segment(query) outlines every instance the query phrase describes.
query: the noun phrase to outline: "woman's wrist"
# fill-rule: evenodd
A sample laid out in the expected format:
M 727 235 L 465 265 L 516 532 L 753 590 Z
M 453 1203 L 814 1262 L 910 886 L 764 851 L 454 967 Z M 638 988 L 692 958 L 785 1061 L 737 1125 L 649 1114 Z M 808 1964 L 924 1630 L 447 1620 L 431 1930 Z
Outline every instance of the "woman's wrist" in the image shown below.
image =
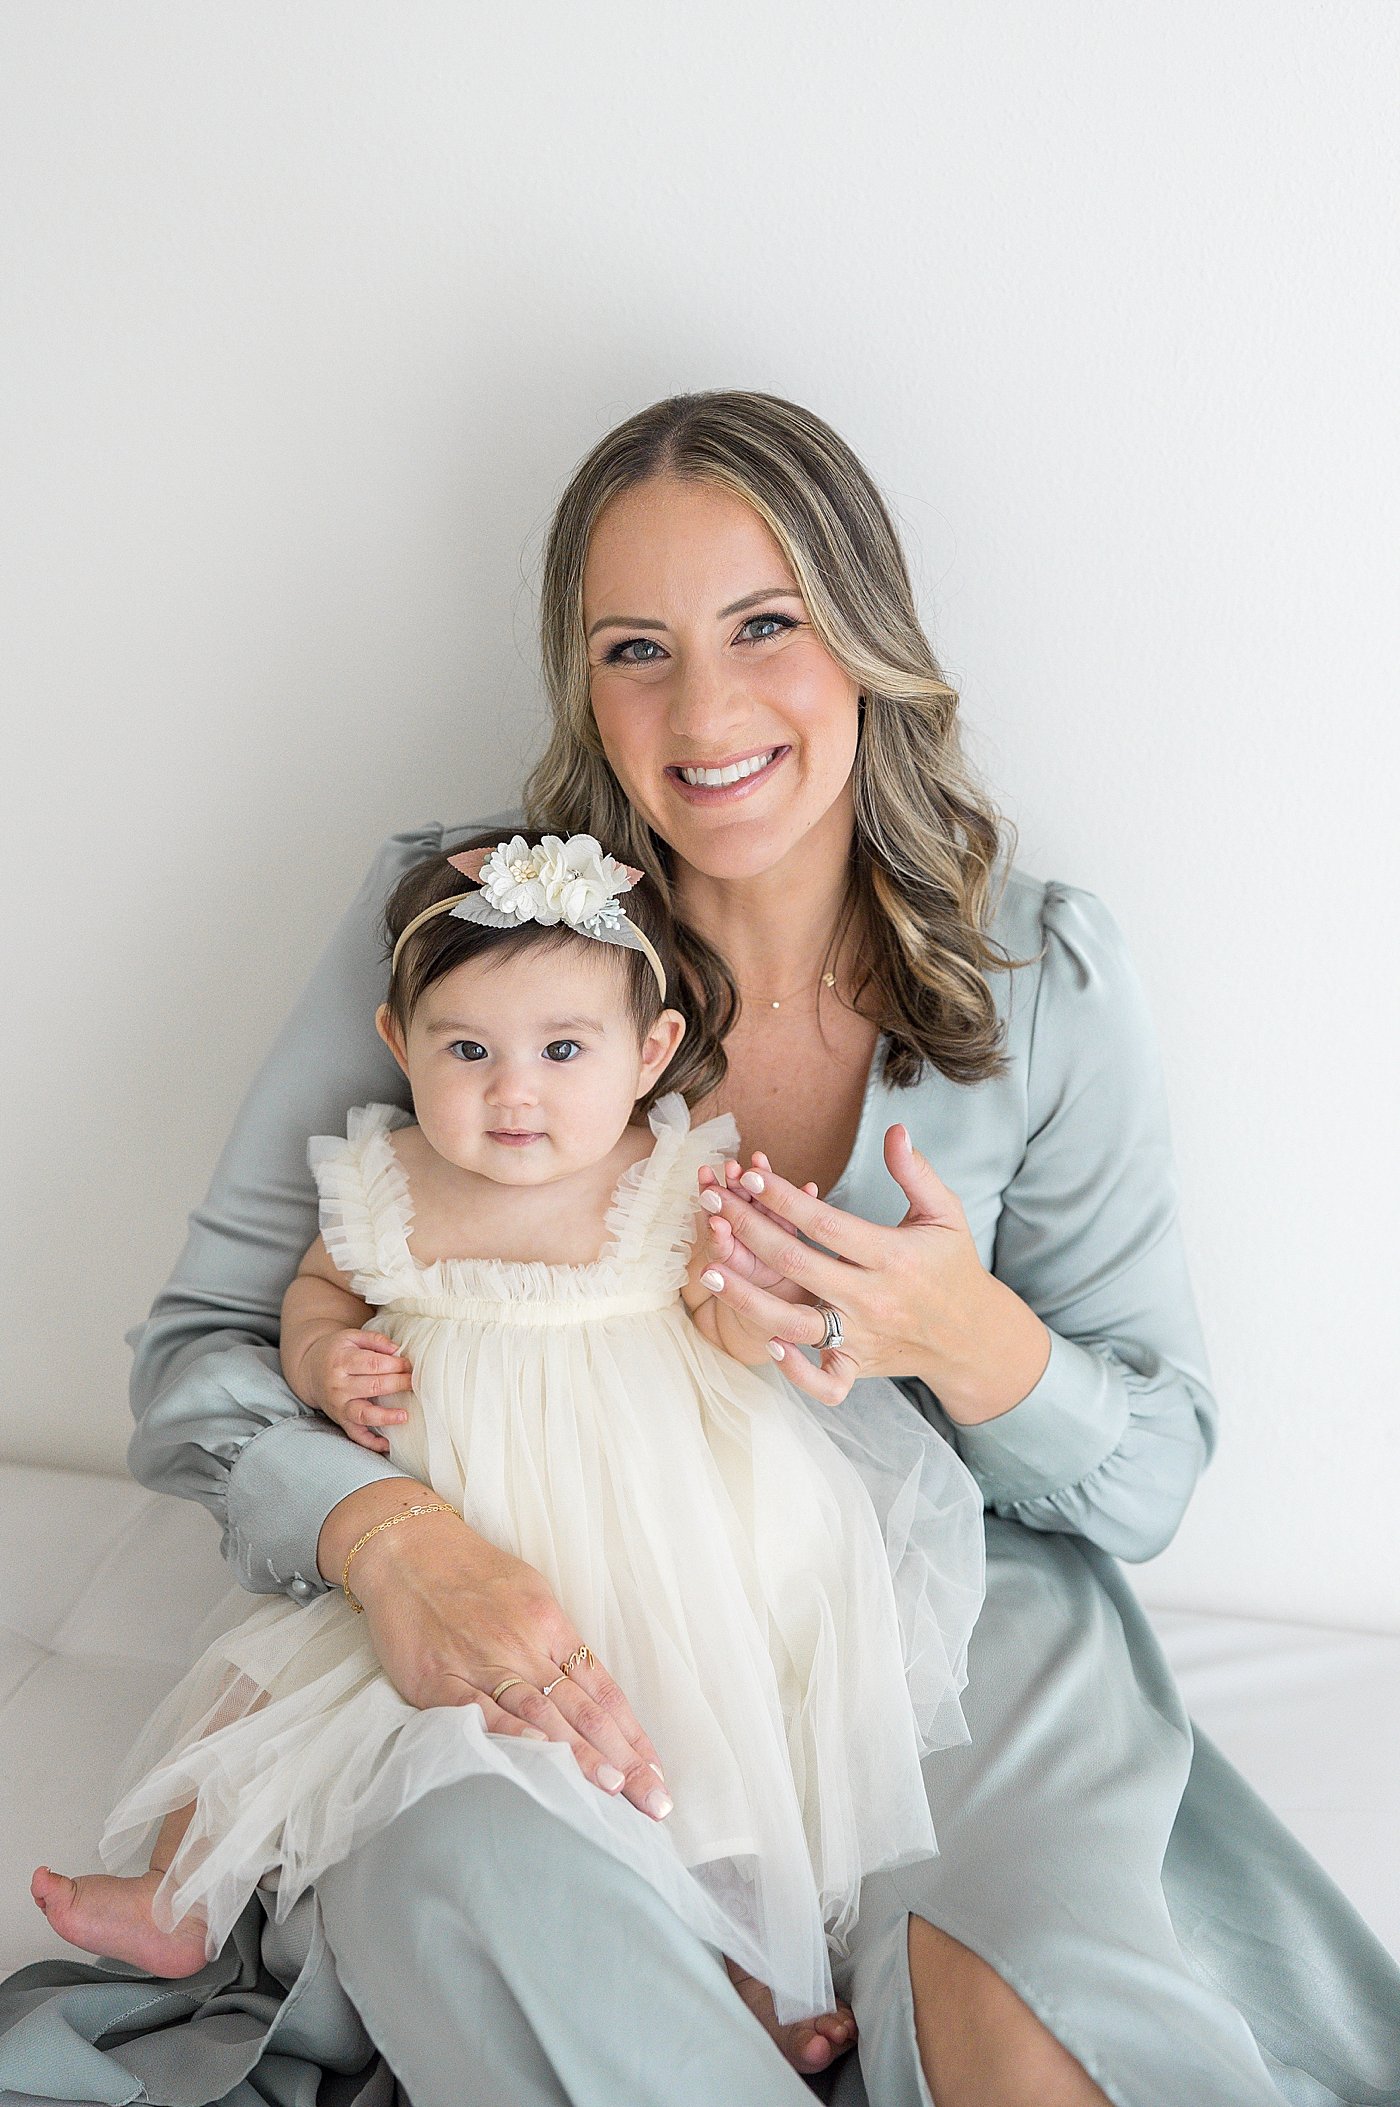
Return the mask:
M 988 1274 L 958 1339 L 940 1342 L 940 1351 L 924 1377 L 950 1420 L 969 1427 L 992 1420 L 1014 1409 L 1036 1387 L 1048 1364 L 1051 1347 L 1050 1331 L 1036 1313 L 1004 1283 Z
M 360 1488 L 341 1499 L 325 1518 L 317 1543 L 317 1565 L 322 1578 L 338 1588 L 349 1551 L 368 1532 L 417 1506 L 437 1505 L 436 1496 L 419 1481 L 408 1477 L 380 1480 Z M 468 1527 L 452 1509 L 430 1516 L 416 1517 L 403 1529 L 385 1529 L 355 1557 L 356 1593 L 363 1595 L 362 1582 L 373 1589 L 375 1572 L 391 1561 L 397 1548 L 392 1541 L 421 1529 L 448 1527 L 465 1531 Z

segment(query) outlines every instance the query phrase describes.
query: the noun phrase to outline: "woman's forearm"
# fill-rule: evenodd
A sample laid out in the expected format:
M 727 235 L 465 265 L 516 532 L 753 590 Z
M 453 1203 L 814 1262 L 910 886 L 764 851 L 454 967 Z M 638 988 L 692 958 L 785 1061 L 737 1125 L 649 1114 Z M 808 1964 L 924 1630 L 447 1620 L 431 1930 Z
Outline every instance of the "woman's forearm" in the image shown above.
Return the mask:
M 955 1424 L 974 1427 L 1012 1410 L 1030 1394 L 1047 1368 L 1051 1350 L 1050 1332 L 1036 1312 L 1006 1284 L 987 1274 L 984 1287 L 965 1312 L 955 1335 L 944 1330 L 921 1377 L 936 1394 L 946 1414 Z

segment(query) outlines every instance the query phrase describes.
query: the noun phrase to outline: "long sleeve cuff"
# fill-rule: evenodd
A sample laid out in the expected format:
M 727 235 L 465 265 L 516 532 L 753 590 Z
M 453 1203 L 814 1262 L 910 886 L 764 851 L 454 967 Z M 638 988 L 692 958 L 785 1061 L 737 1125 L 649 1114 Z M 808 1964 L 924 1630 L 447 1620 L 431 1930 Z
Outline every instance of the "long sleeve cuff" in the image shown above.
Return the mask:
M 1130 1419 L 1130 1399 L 1122 1374 L 1097 1353 L 1051 1330 L 1050 1358 L 1037 1384 L 1018 1404 L 993 1419 L 971 1426 L 949 1421 L 958 1452 L 992 1504 L 1021 1502 L 1068 1488 L 1089 1475 L 1120 1445 Z
M 305 1416 L 275 1422 L 243 1445 L 234 1460 L 228 1480 L 226 1552 L 243 1586 L 254 1592 L 284 1591 L 306 1601 L 330 1586 L 319 1574 L 316 1551 L 323 1522 L 341 1499 L 373 1482 L 404 1476 L 387 1458 L 353 1443 L 329 1421 Z

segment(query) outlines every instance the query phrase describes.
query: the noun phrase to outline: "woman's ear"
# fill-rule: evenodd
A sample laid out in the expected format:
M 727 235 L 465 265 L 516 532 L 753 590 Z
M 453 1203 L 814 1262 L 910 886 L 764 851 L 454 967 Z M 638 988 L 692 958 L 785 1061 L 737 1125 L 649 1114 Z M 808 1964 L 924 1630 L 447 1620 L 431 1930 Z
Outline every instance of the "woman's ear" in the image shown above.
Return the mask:
M 375 1014 L 375 1024 L 376 1030 L 404 1074 L 408 1074 L 404 1045 L 395 1020 L 386 1003 L 380 1005 Z
M 676 1010 L 666 1009 L 661 1012 L 642 1043 L 637 1097 L 644 1096 L 669 1065 L 684 1036 L 686 1025 L 684 1017 Z

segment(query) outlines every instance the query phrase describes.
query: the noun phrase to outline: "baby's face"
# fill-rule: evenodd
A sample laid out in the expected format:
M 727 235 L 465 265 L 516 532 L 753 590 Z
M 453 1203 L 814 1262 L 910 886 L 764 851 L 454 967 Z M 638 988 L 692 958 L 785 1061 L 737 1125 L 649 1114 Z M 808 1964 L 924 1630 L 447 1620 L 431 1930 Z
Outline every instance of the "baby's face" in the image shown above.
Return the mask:
M 620 973 L 602 944 L 499 949 L 464 963 L 430 986 L 416 1007 L 401 1054 L 389 1028 L 384 1034 L 409 1077 L 418 1124 L 437 1154 L 464 1169 L 508 1185 L 538 1185 L 568 1176 L 606 1158 L 627 1125 L 637 1099 L 663 1072 L 680 1037 L 678 1013 L 667 1010 L 641 1045 Z

